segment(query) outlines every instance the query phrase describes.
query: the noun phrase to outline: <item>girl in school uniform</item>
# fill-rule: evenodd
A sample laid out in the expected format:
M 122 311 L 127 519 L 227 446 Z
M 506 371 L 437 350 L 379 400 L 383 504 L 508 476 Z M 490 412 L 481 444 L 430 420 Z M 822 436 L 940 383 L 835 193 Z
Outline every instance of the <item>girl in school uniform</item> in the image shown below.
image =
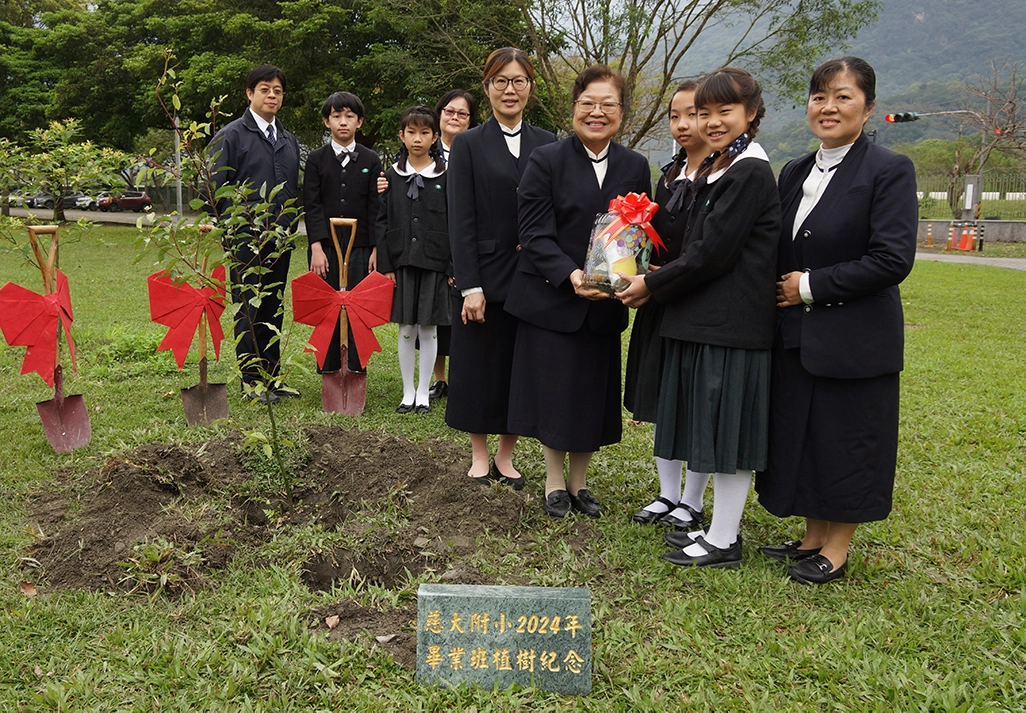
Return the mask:
M 437 115 L 427 106 L 414 106 L 406 109 L 401 116 L 399 133 L 402 144 L 398 159 L 384 174 L 389 186 L 382 196 L 377 222 L 378 269 L 396 283 L 391 319 L 399 324 L 398 353 L 403 385 L 403 397 L 396 411 L 400 413 L 426 413 L 430 411 L 429 391 L 433 366 L 437 351 L 437 326 L 450 324 L 448 289 L 452 274 L 447 224 L 445 163 L 434 147 L 440 133 Z M 418 338 L 421 348 L 419 379 L 414 386 L 414 370 Z
M 651 255 L 652 270 L 679 256 L 684 242 L 687 224 L 686 206 L 700 165 L 711 151 L 699 132 L 694 98 L 698 81 L 688 80 L 678 86 L 670 102 L 668 116 L 671 134 L 680 148 L 673 161 L 663 168 L 663 176 L 657 185 L 655 199 L 661 208 L 651 222 L 667 246 L 664 251 Z M 654 423 L 662 370 L 662 342 L 660 332 L 664 309 L 658 302 L 650 301 L 638 310 L 633 323 L 625 377 L 624 404 L 636 420 Z M 655 457 L 660 489 L 659 497 L 635 513 L 632 520 L 640 524 L 658 524 L 684 531 L 700 529 L 703 524 L 703 498 L 710 475 L 689 470 L 681 492 L 683 461 Z
M 663 459 L 684 461 L 697 473 L 712 473 L 716 506 L 710 527 L 704 530 L 665 533 L 666 542 L 677 549 L 663 556 L 675 565 L 736 569 L 742 563 L 740 521 L 755 469 L 764 469 L 767 459 L 770 359 L 776 308 L 776 255 L 781 219 L 775 180 L 765 151 L 753 140 L 765 110 L 758 82 L 746 71 L 725 66 L 702 79 L 696 91 L 699 131 L 713 152 L 702 164 L 686 207 L 688 224 L 681 256 L 647 275 L 629 278 L 632 285 L 618 295 L 629 307 L 639 307 L 652 298 L 666 307 L 660 331 L 664 339 L 662 376 L 656 416 L 655 455 Z

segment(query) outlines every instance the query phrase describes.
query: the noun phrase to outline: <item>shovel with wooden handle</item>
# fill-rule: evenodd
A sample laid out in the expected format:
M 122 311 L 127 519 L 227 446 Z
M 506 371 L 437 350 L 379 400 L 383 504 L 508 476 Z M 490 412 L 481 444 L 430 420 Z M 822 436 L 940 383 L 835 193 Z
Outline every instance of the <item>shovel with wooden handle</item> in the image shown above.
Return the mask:
M 60 324 L 58 320 L 54 378 L 55 397 L 36 404 L 47 439 L 56 452 L 63 453 L 88 444 L 91 439 L 91 428 L 87 409 L 82 395 L 64 396 L 63 377 L 60 354 Z M 45 294 L 51 294 L 57 290 L 55 274 L 58 247 L 57 226 L 28 226 L 28 231 L 30 243 L 42 273 Z M 49 256 L 45 261 L 38 240 L 38 235 L 51 234 Z
M 183 408 L 188 425 L 209 425 L 215 421 L 228 418 L 229 408 L 225 383 L 207 383 L 208 370 L 207 347 L 208 319 L 205 309 L 200 316 L 198 332 L 198 348 L 200 380 L 198 385 L 181 389 Z M 205 278 L 208 274 L 208 260 L 204 257 L 201 272 Z M 199 227 L 201 232 L 206 233 L 212 229 L 212 225 L 204 224 Z
M 340 348 L 340 370 L 322 374 L 322 407 L 326 412 L 339 413 L 346 415 L 358 415 L 364 410 L 366 395 L 366 372 L 355 373 L 348 369 L 348 319 L 345 307 L 340 311 L 339 322 Z M 340 274 L 340 290 L 346 290 L 348 286 L 348 266 L 356 235 L 357 220 L 348 218 L 330 218 L 331 236 L 338 259 Z M 350 227 L 350 236 L 347 249 L 343 254 L 336 230 L 340 227 Z

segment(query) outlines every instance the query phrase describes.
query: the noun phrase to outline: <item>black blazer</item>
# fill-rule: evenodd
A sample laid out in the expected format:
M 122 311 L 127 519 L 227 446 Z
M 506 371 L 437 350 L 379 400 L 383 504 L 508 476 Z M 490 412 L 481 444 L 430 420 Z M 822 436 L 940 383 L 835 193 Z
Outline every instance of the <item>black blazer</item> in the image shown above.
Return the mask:
M 686 199 L 679 213 L 673 216 L 661 209 L 652 222 L 664 239 L 673 240 L 675 231 L 685 230 L 681 256 L 646 276 L 645 282 L 656 300 L 666 306 L 660 336 L 686 341 L 734 348 L 767 350 L 772 347 L 776 312 L 775 274 L 781 217 L 775 180 L 768 162 L 757 156 L 736 159 L 722 175 L 707 183 L 700 179 L 696 182 L 697 191 Z
M 609 147 L 607 172 L 601 189 L 598 184 L 591 161 L 579 139 L 575 136 L 535 149 L 519 186 L 519 231 L 523 250 L 506 300 L 505 309 L 519 318 L 552 331 L 571 333 L 581 328 L 587 319 L 591 328 L 598 333 L 620 333 L 627 327 L 627 310 L 617 299 L 590 301 L 577 296 L 568 278 L 573 271 L 583 267 L 596 214 L 607 212 L 610 200 L 627 192 L 651 193 L 651 176 L 648 162 L 642 155 L 612 141 Z
M 793 223 L 802 195 L 802 185 L 814 166 L 814 152 L 789 163 L 780 171 L 779 188 L 784 214 L 780 243 L 778 273 L 807 270 L 814 304 L 793 306 L 778 312 L 778 337 L 785 347 L 800 347 L 801 363 L 813 375 L 840 378 L 867 378 L 903 370 L 904 320 L 898 285 L 910 272 L 914 263 L 918 218 L 915 173 L 911 160 L 870 142 L 863 133 L 842 161 L 819 202 L 800 226 L 797 236 L 792 240 Z
M 373 224 L 378 214 L 379 202 L 376 181 L 382 170 L 381 160 L 374 151 L 359 145 L 345 168 L 340 165 L 330 142 L 311 153 L 307 159 L 303 187 L 305 222 L 309 243 L 327 241 L 323 247 L 326 253 L 333 250 L 330 233 L 329 218 L 336 217 L 357 219 L 357 232 L 354 247 L 371 247 L 375 245 Z M 344 252 L 347 245 L 341 244 Z
M 553 142 L 556 138 L 552 133 L 526 124 L 522 125 L 520 159 L 516 159 L 510 154 L 498 123 L 493 117 L 485 124 L 457 134 L 451 147 L 447 170 L 448 180 L 449 232 L 454 268 L 454 290 L 482 287 L 487 301 L 504 302 L 517 265 L 519 243 L 517 227 L 517 189 L 530 156 L 536 147 Z
M 376 227 L 377 259 L 377 271 L 384 273 L 393 272 L 399 267 L 410 266 L 451 275 L 452 269 L 447 228 L 446 193 L 447 174 L 423 178 L 424 186 L 415 200 L 408 197 L 407 178 L 396 173 L 394 167 L 389 167 L 385 173 L 389 186 L 381 197 Z

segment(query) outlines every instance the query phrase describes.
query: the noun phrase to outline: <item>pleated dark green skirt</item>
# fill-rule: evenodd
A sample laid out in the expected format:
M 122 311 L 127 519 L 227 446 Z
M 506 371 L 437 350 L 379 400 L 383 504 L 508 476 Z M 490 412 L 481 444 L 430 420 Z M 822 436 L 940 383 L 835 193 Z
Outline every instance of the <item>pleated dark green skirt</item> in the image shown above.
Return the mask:
M 697 472 L 717 472 L 732 473 L 738 470 L 762 470 L 767 464 L 770 372 L 770 350 L 750 350 L 701 344 L 664 338 L 662 378 L 656 416 L 655 455 L 663 458 L 686 461 L 688 468 Z

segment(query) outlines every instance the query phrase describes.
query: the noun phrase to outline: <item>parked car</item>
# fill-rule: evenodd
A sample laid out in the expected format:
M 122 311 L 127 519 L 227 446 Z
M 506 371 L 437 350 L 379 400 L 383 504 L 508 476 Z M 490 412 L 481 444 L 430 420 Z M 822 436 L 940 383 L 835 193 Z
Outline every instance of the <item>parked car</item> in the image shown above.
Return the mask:
M 98 209 L 97 198 L 83 194 L 78 194 L 75 207 L 81 210 L 85 210 L 94 211 Z
M 122 210 L 132 210 L 139 212 L 150 208 L 152 204 L 151 198 L 145 192 L 127 191 L 116 196 L 108 195 L 102 198 L 97 199 L 98 206 L 101 211 L 105 211 L 118 212 Z
M 52 210 L 55 202 L 54 196 L 46 193 L 40 193 L 28 199 L 25 203 L 26 207 L 30 208 Z M 84 195 L 80 193 L 73 193 L 63 197 L 62 202 L 63 209 L 73 208 L 77 207 L 77 201 Z

